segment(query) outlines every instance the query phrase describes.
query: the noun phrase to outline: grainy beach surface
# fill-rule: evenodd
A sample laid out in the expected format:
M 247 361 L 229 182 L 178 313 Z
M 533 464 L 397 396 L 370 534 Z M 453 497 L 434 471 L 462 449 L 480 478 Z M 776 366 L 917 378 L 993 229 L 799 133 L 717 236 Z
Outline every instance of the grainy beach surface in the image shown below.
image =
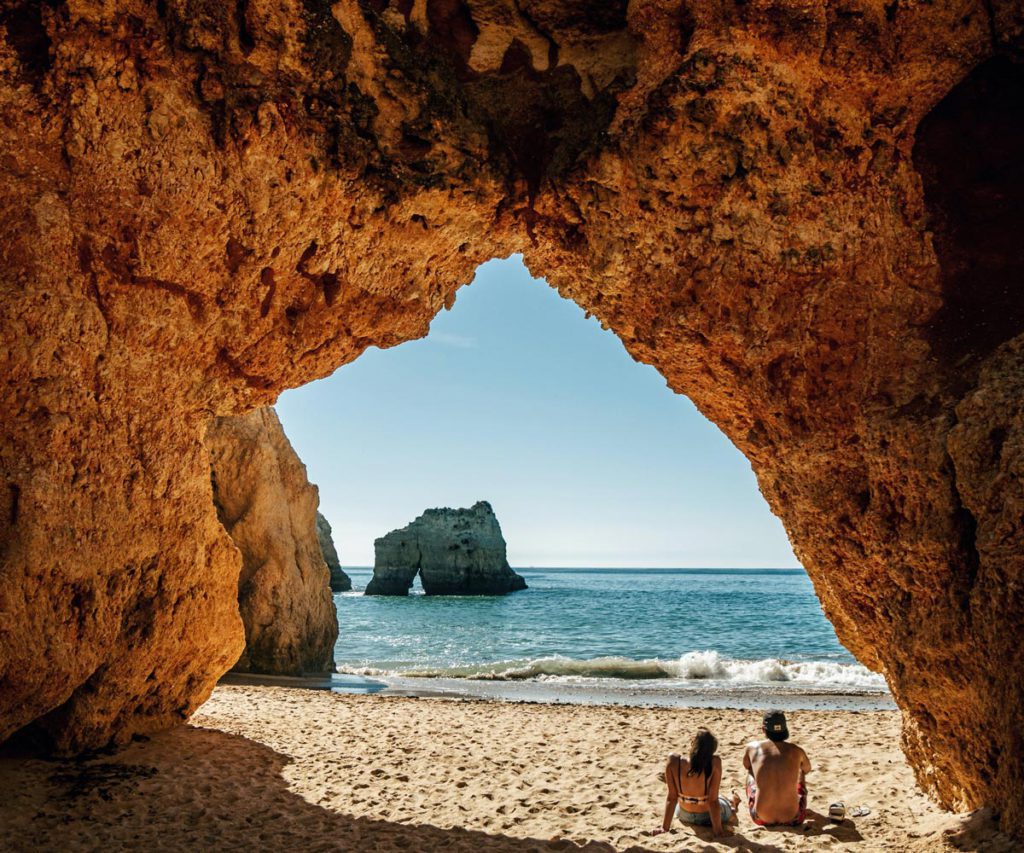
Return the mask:
M 756 829 L 743 809 L 733 837 L 714 842 L 706 829 L 678 826 L 666 835 L 650 836 L 662 813 L 665 789 L 658 778 L 667 752 L 684 750 L 693 729 L 706 724 L 717 734 L 725 764 L 726 788 L 742 789 L 741 747 L 758 732 L 759 716 L 751 711 L 554 705 L 350 695 L 275 687 L 220 686 L 190 724 L 112 753 L 66 762 L 8 757 L 0 760 L 0 850 L 178 850 L 541 851 L 585 848 L 591 851 L 837 850 L 854 851 L 1016 850 L 1013 842 L 997 831 L 990 814 L 952 815 L 939 811 L 916 788 L 898 747 L 899 719 L 897 712 L 791 711 L 792 738 L 806 748 L 816 769 L 810 778 L 812 815 L 803 829 Z M 836 826 L 823 817 L 834 799 L 871 811 Z

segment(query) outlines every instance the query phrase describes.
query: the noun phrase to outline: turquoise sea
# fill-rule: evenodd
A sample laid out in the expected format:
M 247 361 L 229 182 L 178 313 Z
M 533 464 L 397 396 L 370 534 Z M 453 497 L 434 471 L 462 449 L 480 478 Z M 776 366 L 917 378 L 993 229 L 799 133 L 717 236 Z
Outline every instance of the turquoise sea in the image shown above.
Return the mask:
M 408 689 L 413 685 L 459 686 L 460 692 L 495 696 L 496 683 L 534 686 L 528 695 L 543 698 L 579 696 L 582 689 L 647 701 L 668 695 L 793 695 L 886 697 L 884 679 L 860 666 L 839 643 L 803 570 L 735 569 L 519 569 L 530 589 L 502 597 L 425 597 L 418 589 L 407 598 L 366 597 L 361 594 L 373 572 L 368 568 L 345 569 L 353 579 L 354 591 L 335 595 L 340 627 L 335 659 L 340 673 L 376 677 Z

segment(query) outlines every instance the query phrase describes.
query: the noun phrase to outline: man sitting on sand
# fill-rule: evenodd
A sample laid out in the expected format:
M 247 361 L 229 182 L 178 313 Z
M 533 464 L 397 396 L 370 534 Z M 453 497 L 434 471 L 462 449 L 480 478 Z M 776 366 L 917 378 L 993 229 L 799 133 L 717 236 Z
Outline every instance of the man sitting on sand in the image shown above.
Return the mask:
M 807 792 L 804 775 L 812 769 L 804 749 L 787 741 L 789 733 L 785 716 L 782 711 L 769 711 L 764 715 L 763 731 L 767 739 L 748 744 L 742 761 L 749 774 L 746 786 L 750 816 L 755 824 L 763 826 L 800 826 L 806 817 Z

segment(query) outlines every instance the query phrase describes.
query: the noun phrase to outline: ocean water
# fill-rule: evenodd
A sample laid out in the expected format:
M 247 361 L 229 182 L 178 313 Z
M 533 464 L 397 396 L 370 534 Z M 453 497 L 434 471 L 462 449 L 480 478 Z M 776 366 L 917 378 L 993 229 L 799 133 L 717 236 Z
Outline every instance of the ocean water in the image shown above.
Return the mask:
M 402 686 L 458 685 L 465 694 L 494 695 L 495 683 L 533 685 L 535 695 L 545 699 L 579 697 L 586 690 L 642 702 L 668 696 L 838 696 L 887 697 L 884 680 L 857 663 L 839 643 L 803 570 L 713 569 L 519 569 L 530 589 L 501 597 L 425 597 L 418 588 L 407 598 L 363 597 L 372 569 L 348 569 L 355 589 L 335 596 L 340 628 L 335 655 L 340 673 L 375 677 Z

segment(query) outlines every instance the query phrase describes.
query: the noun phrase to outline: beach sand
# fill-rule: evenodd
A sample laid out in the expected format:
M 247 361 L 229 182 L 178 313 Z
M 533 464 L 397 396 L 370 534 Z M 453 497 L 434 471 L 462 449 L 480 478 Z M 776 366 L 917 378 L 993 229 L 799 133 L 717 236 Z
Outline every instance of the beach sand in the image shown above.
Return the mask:
M 1019 850 L 1017 843 L 998 832 L 990 814 L 983 811 L 968 816 L 943 813 L 918 792 L 898 746 L 899 720 L 897 712 L 795 711 L 788 715 L 794 740 L 806 748 L 816 769 L 809 779 L 811 816 L 804 830 L 755 828 L 743 808 L 733 838 L 713 842 L 709 830 L 676 825 L 670 833 L 651 838 L 649 831 L 661 822 L 665 788 L 658 778 L 667 752 L 684 750 L 695 727 L 706 724 L 718 736 L 725 767 L 725 788 L 742 792 L 741 747 L 758 732 L 759 716 L 751 711 L 584 706 L 348 695 L 274 687 L 220 686 L 189 724 L 113 752 L 66 762 L 13 757 L 0 758 L 0 850 L 189 850 L 542 851 L 584 848 L 591 851 L 843 850 L 852 851 Z M 834 799 L 871 812 L 835 826 L 822 817 Z

